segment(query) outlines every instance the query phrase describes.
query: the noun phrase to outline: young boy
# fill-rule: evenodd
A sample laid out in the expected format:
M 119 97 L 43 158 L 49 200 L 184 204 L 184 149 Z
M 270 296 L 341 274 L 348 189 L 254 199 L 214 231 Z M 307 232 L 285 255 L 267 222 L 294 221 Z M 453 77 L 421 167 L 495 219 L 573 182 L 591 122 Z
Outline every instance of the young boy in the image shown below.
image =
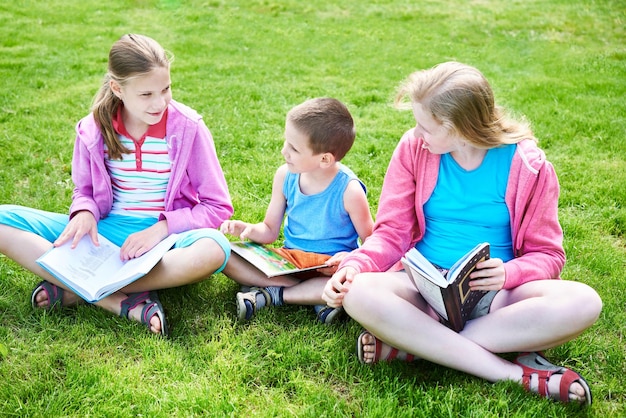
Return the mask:
M 233 252 L 223 272 L 229 277 L 242 285 L 251 288 L 246 292 L 238 292 L 237 299 L 239 320 L 248 320 L 260 309 L 266 306 L 279 306 L 285 304 L 316 305 L 317 318 L 324 323 L 331 323 L 342 311 L 325 306 L 321 296 L 326 283 L 344 257 L 372 233 L 373 222 L 366 196 L 366 188 L 353 172 L 339 162 L 351 148 L 355 138 L 354 122 L 348 108 L 335 98 L 318 98 L 305 101 L 287 113 L 284 145 L 281 153 L 287 162 L 276 170 L 273 182 L 271 199 L 263 223 L 250 224 L 239 220 L 227 220 L 221 226 L 221 232 L 263 244 L 273 243 L 278 238 L 284 218 L 284 247 L 278 250 L 288 258 L 307 259 L 307 267 L 326 263 L 329 267 L 317 270 L 315 277 L 303 281 L 294 276 L 281 276 L 270 278 Z

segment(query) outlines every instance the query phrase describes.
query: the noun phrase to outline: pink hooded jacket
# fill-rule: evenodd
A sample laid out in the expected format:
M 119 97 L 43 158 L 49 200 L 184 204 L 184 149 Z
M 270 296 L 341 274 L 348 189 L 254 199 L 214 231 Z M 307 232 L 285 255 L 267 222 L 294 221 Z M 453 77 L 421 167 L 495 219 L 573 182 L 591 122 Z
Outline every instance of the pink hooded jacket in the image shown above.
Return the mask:
M 172 170 L 165 197 L 165 212 L 159 215 L 159 220 L 167 219 L 169 233 L 176 233 L 199 228 L 217 228 L 225 220 L 232 216 L 233 208 L 224 175 L 217 157 L 212 137 L 201 116 L 191 108 L 172 100 L 168 107 L 166 138 L 172 163 Z M 76 129 L 77 133 L 72 163 L 72 177 L 74 184 L 73 199 L 70 209 L 70 217 L 80 210 L 88 210 L 98 219 L 105 218 L 112 208 L 113 198 L 111 180 L 104 163 L 104 140 L 92 113 L 78 122 Z
M 505 263 L 506 278 L 504 288 L 511 289 L 529 281 L 547 279 L 559 279 L 565 260 L 563 245 L 563 233 L 558 220 L 558 206 L 559 184 L 553 166 L 545 159 L 545 155 L 532 140 L 524 140 L 517 144 L 517 149 L 512 161 L 505 199 L 510 214 L 513 248 L 515 258 Z M 361 272 L 377 272 L 391 270 L 404 254 L 424 236 L 425 222 L 423 206 L 434 190 L 438 174 L 440 156 L 423 149 L 421 139 L 415 138 L 411 129 L 402 138 L 395 150 L 385 176 L 373 233 L 360 248 L 354 251 L 342 261 L 340 268 L 350 266 Z

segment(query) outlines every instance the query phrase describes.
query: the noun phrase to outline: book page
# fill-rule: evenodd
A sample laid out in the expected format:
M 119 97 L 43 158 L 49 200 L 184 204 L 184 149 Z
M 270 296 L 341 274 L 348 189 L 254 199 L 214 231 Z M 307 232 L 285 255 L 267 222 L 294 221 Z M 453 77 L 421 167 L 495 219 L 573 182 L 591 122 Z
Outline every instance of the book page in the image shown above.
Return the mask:
M 460 274 L 466 275 L 473 271 L 475 264 L 489 258 L 490 248 L 489 243 L 484 242 L 477 245 L 454 264 L 449 270 L 447 278 L 450 283 L 455 281 Z
M 314 266 L 301 269 L 277 253 L 273 251 L 269 247 L 253 242 L 230 242 L 232 251 L 239 255 L 253 265 L 267 276 L 270 277 L 312 270 L 324 267 L 326 265 Z
M 150 270 L 174 244 L 179 237 L 173 233 L 148 252 L 142 256 L 128 261 L 121 261 L 120 256 L 120 248 L 101 235 L 98 236 L 100 246 L 95 246 L 87 235 L 82 238 L 73 250 L 70 243 L 51 249 L 36 261 L 45 269 L 71 289 L 90 302 L 100 299 L 105 294 L 117 290 L 149 272 Z
M 446 320 L 448 320 L 448 316 L 446 310 L 441 288 L 430 280 L 421 274 L 419 270 L 415 269 L 409 261 L 405 258 L 400 261 L 402 261 L 407 273 L 413 281 L 419 292 L 429 305 L 442 317 Z
M 413 248 L 406 253 L 405 258 L 409 263 L 425 277 L 428 278 L 440 287 L 445 288 L 449 285 L 446 279 L 437 268 L 420 253 L 416 248 Z
M 88 235 L 85 235 L 73 250 L 70 242 L 54 248 L 42 256 L 38 261 L 43 267 L 47 269 L 56 277 L 60 279 L 72 289 L 83 290 L 91 294 L 101 285 L 98 275 L 108 272 L 110 277 L 124 265 L 119 256 L 119 247 L 102 236 L 98 237 L 100 245 L 95 247 Z M 63 276 L 72 283 L 65 283 Z

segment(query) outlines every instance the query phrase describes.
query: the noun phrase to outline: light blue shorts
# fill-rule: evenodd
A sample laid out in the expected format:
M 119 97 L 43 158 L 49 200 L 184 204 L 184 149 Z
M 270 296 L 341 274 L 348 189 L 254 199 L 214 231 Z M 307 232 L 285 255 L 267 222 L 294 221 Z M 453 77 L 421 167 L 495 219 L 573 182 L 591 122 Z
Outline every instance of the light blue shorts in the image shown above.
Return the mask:
M 40 236 L 51 242 L 55 241 L 65 228 L 69 221 L 69 215 L 60 214 L 16 205 L 0 205 L 0 224 L 31 232 Z M 143 230 L 155 224 L 158 219 L 149 217 L 137 217 L 111 214 L 98 222 L 98 232 L 118 246 L 122 245 L 130 234 Z M 183 248 L 189 246 L 199 239 L 204 238 L 211 238 L 220 245 L 225 255 L 225 261 L 215 273 L 222 271 L 230 257 L 230 244 L 224 235 L 216 229 L 205 228 L 183 231 L 173 248 Z

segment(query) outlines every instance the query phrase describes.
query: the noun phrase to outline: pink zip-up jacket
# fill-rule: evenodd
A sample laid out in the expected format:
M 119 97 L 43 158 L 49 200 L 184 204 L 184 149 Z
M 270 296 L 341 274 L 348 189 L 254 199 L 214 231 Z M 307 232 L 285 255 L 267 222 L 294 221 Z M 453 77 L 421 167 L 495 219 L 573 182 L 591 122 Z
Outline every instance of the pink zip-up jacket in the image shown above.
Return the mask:
M 232 216 L 233 209 L 225 178 L 218 160 L 212 137 L 201 116 L 191 108 L 172 100 L 168 107 L 166 137 L 172 169 L 165 196 L 165 211 L 159 215 L 159 220 L 167 219 L 169 233 L 176 233 L 199 228 L 218 228 L 222 222 Z M 89 210 L 97 220 L 106 217 L 112 208 L 113 200 L 111 180 L 104 163 L 104 139 L 92 113 L 78 122 L 76 129 L 77 134 L 72 163 L 72 179 L 74 183 L 73 199 L 70 209 L 70 217 L 80 210 Z
M 512 161 L 505 199 L 510 214 L 514 259 L 505 263 L 505 289 L 511 289 L 530 281 L 546 279 L 558 279 L 565 263 L 565 253 L 563 247 L 563 232 L 558 220 L 558 206 L 559 184 L 553 165 L 546 160 L 544 152 L 531 140 L 523 140 L 518 145 Z M 395 150 L 385 176 L 373 233 L 360 248 L 354 251 L 343 260 L 339 268 L 350 266 L 361 272 L 375 272 L 386 271 L 395 266 L 403 255 L 423 237 L 425 228 L 425 218 L 423 206 L 434 190 L 438 175 L 440 156 L 421 148 L 423 140 L 414 137 L 412 128 L 402 138 Z

